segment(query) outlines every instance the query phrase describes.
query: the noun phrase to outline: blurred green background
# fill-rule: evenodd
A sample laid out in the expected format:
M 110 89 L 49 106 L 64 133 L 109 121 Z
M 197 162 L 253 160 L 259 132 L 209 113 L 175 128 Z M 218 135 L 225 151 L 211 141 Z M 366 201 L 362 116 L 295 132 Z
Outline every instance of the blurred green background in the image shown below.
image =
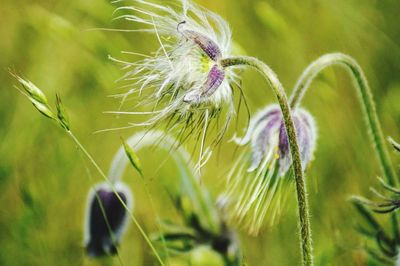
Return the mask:
M 54 101 L 55 92 L 60 93 L 69 111 L 73 130 L 106 171 L 114 154 L 120 144 L 119 137 L 132 135 L 136 130 L 92 134 L 95 130 L 126 125 L 133 117 L 116 118 L 102 112 L 118 108 L 118 101 L 107 96 L 116 92 L 118 86 L 115 82 L 123 73 L 116 64 L 108 60 L 108 55 L 124 58 L 120 51 L 130 51 L 148 53 L 157 47 L 156 38 L 142 34 L 89 30 L 95 28 L 131 28 L 129 23 L 112 21 L 116 6 L 107 1 L 95 0 L 76 1 L 56 0 L 31 1 L 19 0 L 2 0 L 0 6 L 0 124 L 0 265 L 119 265 L 117 258 L 106 262 L 86 259 L 82 246 L 82 225 L 87 192 L 94 183 L 89 180 L 85 169 L 89 164 L 81 157 L 73 144 L 60 129 L 39 114 L 20 93 L 13 88 L 14 82 L 6 70 L 14 69 L 38 85 Z M 198 3 L 222 15 L 232 27 L 234 40 L 247 55 L 255 56 L 268 63 L 276 72 L 289 93 L 297 78 L 309 63 L 324 53 L 339 51 L 353 56 L 364 69 L 371 85 L 385 134 L 400 140 L 400 28 L 398 23 L 400 6 L 399 0 L 306 0 L 302 1 L 256 0 L 199 0 Z M 377 185 L 376 176 L 381 174 L 367 134 L 355 91 L 346 72 L 341 69 L 331 68 L 318 77 L 302 104 L 316 117 L 319 130 L 318 148 L 313 162 L 307 174 L 311 206 L 316 265 L 367 265 L 368 261 L 361 247 L 365 241 L 353 230 L 359 217 L 347 200 L 350 194 L 370 196 L 369 187 Z M 249 265 L 297 265 L 299 261 L 295 200 L 292 196 L 286 212 L 278 225 L 271 229 L 267 229 L 257 238 L 240 234 L 245 260 Z M 166 164 L 156 171 L 152 171 L 155 162 L 163 162 L 163 153 L 139 152 L 155 201 L 157 214 L 162 217 L 174 216 L 172 204 L 165 202 L 163 188 L 158 181 L 159 176 L 166 178 L 177 174 L 176 169 Z M 131 225 L 120 249 L 124 265 L 151 265 L 156 263 L 136 227 Z M 232 145 L 223 145 L 219 156 L 214 156 L 204 173 L 204 182 L 216 196 L 222 189 L 224 174 L 233 163 Z M 143 181 L 132 171 L 127 171 L 126 179 L 135 193 L 135 214 L 148 232 L 155 230 L 155 214 L 143 189 Z M 255 71 L 246 71 L 243 76 L 243 86 L 253 112 L 275 100 L 263 81 Z M 397 169 L 400 158 L 390 151 Z M 101 180 L 94 170 L 89 167 L 95 180 Z

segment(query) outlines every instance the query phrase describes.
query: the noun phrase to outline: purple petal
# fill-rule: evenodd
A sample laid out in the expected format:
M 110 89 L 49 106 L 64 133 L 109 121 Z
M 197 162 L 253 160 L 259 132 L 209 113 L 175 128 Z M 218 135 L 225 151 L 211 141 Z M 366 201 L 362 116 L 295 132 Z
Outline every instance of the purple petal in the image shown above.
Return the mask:
M 104 187 L 98 187 L 89 201 L 89 205 L 88 222 L 86 230 L 88 230 L 89 238 L 86 248 L 88 255 L 92 257 L 96 257 L 106 255 L 111 255 L 116 253 L 116 247 L 118 244 L 121 232 L 125 223 L 126 211 L 124 207 L 111 189 L 107 189 Z M 126 192 L 118 191 L 119 196 L 125 204 L 128 204 L 128 199 L 129 195 L 125 195 Z M 105 215 L 105 217 L 102 211 L 101 207 L 102 205 Z M 113 236 L 115 241 L 113 241 L 112 234 Z
M 298 115 L 300 120 L 302 121 L 302 131 L 304 131 L 304 139 L 302 144 L 301 157 L 303 165 L 304 169 L 307 165 L 312 159 L 314 150 L 315 150 L 316 140 L 317 136 L 316 135 L 316 130 L 314 120 L 310 114 L 303 110 L 298 110 L 300 111 Z
M 233 140 L 237 145 L 244 145 L 248 143 L 250 141 L 254 131 L 260 124 L 265 122 L 266 120 L 272 116 L 280 116 L 281 112 L 278 106 L 276 105 L 272 105 L 274 106 L 269 106 L 266 108 L 260 111 L 252 118 L 245 134 L 242 138 L 234 137 Z
M 208 56 L 211 59 L 215 62 L 219 60 L 222 56 L 221 52 L 217 44 L 212 40 L 206 36 L 197 32 L 189 30 L 184 30 L 182 33 L 185 37 L 191 40 L 197 44 Z
M 300 153 L 302 163 L 303 171 L 312 158 L 313 152 L 314 152 L 316 135 L 315 131 L 313 118 L 306 111 L 302 110 L 296 110 L 293 116 Z M 280 128 L 279 147 L 279 154 L 280 174 L 282 175 L 287 172 L 290 167 L 292 163 L 292 158 L 290 152 L 289 143 L 285 128 L 283 122 Z
M 265 155 L 267 149 L 273 149 L 273 139 L 279 131 L 278 130 L 280 126 L 281 122 L 281 115 L 275 115 L 271 114 L 267 120 L 262 123 L 263 128 L 257 136 L 255 140 L 252 144 L 252 163 L 248 171 L 251 172 L 255 170 L 260 164 L 260 163 Z
M 291 164 L 291 157 L 288 138 L 285 126 L 282 120 L 279 131 L 279 166 L 280 170 L 279 171 L 279 175 L 283 175 L 289 168 Z M 294 118 L 295 126 L 296 124 L 296 119 Z
M 206 81 L 204 85 L 203 84 L 202 95 L 207 97 L 213 94 L 223 82 L 225 75 L 224 70 L 220 67 L 218 65 L 214 65 L 211 69 L 209 73 Z
M 214 65 L 208 74 L 207 79 L 200 91 L 198 90 L 194 90 L 187 93 L 184 98 L 183 101 L 189 103 L 199 103 L 201 100 L 210 96 L 217 90 L 222 83 L 224 79 L 225 75 L 224 70 L 217 65 Z

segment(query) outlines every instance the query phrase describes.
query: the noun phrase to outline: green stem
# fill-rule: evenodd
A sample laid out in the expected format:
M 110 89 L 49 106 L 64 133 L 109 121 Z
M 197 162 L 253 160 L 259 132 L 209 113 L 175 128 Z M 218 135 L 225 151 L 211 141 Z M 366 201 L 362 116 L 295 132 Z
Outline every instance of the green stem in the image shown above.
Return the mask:
M 99 195 L 98 191 L 94 188 L 93 190 L 94 192 L 95 198 L 99 204 L 100 210 L 106 224 L 107 230 L 108 230 L 113 243 L 117 243 L 116 239 L 108 219 L 107 216 L 104 206 L 104 205 Z M 80 154 L 80 156 L 85 166 L 87 174 L 88 177 L 90 182 L 93 182 L 93 178 L 89 169 L 87 165 L 86 164 L 83 154 Z M 123 262 L 119 252 L 119 250 L 117 250 L 117 254 L 120 265 L 123 265 Z
M 360 99 L 367 125 L 370 130 L 371 140 L 374 145 L 380 164 L 389 184 L 393 186 L 397 184 L 397 177 L 388 153 L 381 127 L 377 114 L 372 94 L 366 78 L 359 64 L 351 57 L 347 55 L 339 53 L 334 53 L 322 56 L 308 66 L 299 79 L 294 89 L 290 99 L 291 107 L 294 109 L 299 105 L 304 95 L 314 78 L 325 68 L 334 65 L 338 65 L 343 66 L 349 70 L 353 77 L 357 86 L 360 95 Z
M 195 171 L 193 163 L 189 160 L 190 156 L 184 148 L 180 146 L 174 149 L 174 147 L 178 141 L 169 135 L 165 135 L 165 132 L 157 130 L 150 130 L 152 131 L 140 132 L 133 135 L 126 141 L 128 145 L 134 147 L 136 151 L 138 151 L 145 147 L 156 146 L 170 153 L 181 173 L 183 182 L 186 188 L 190 191 L 189 195 L 196 206 L 196 208 L 203 226 L 207 228 L 213 233 L 217 234 L 221 231 L 218 215 L 213 207 L 213 203 L 211 199 L 204 195 L 204 194 L 199 183 L 199 176 L 195 176 Z M 114 157 L 108 175 L 110 180 L 114 182 L 120 180 L 129 161 L 126 155 L 123 147 L 121 147 Z M 155 143 L 155 139 L 162 139 L 162 141 Z
M 114 184 L 107 177 L 103 171 L 96 162 L 90 154 L 83 146 L 75 136 L 70 130 L 66 131 L 71 138 L 76 144 L 78 147 L 89 160 L 99 173 L 105 181 L 111 188 L 115 195 L 126 210 L 130 216 L 132 220 L 150 247 L 152 251 L 155 255 L 160 264 L 160 265 L 164 266 L 164 264 L 155 248 L 151 242 L 151 241 L 147 236 L 145 232 L 135 217 L 132 212 L 125 203 L 116 190 Z
M 330 54 L 327 54 L 319 58 L 309 65 L 297 82 L 290 98 L 291 107 L 294 109 L 299 105 L 304 95 L 314 78 L 323 70 L 327 67 L 334 65 L 337 65 L 345 67 L 353 77 L 360 96 L 360 99 L 367 127 L 369 128 L 371 140 L 375 149 L 379 162 L 388 183 L 392 186 L 396 186 L 398 183 L 398 179 L 390 158 L 382 131 L 380 122 L 378 118 L 372 93 L 364 73 L 362 69 L 356 61 L 351 57 L 347 55 L 339 53 L 334 53 Z M 396 240 L 399 236 L 399 230 L 395 212 L 392 216 L 392 225 Z
M 297 141 L 296 133 L 290 107 L 283 87 L 276 75 L 271 68 L 261 61 L 252 57 L 234 57 L 221 60 L 221 65 L 224 67 L 244 65 L 251 66 L 260 72 L 268 82 L 277 98 L 281 109 L 285 126 L 289 141 L 291 155 L 293 159 L 293 165 L 296 187 L 299 217 L 300 242 L 302 254 L 302 259 L 303 265 L 313 265 L 312 245 L 312 241 L 309 210 L 304 173 L 303 172 L 301 163 L 299 147 Z

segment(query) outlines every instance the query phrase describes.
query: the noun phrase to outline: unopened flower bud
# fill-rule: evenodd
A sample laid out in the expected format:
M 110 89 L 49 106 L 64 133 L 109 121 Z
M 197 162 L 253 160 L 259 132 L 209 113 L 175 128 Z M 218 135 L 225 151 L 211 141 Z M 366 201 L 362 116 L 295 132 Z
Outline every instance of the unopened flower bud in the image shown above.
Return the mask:
M 127 212 L 126 207 L 130 209 L 132 208 L 133 202 L 131 191 L 127 186 L 120 182 L 115 184 L 116 195 L 111 187 L 107 184 L 101 184 L 97 185 L 90 191 L 86 213 L 85 236 L 85 246 L 87 253 L 90 257 L 96 257 L 116 254 L 118 245 L 125 230 L 127 225 Z

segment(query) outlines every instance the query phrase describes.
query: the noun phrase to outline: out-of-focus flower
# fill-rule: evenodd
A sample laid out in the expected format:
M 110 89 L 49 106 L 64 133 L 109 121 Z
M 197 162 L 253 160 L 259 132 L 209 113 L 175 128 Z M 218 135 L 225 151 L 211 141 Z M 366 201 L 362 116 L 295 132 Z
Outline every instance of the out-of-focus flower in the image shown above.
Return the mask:
M 128 10 L 133 12 L 119 17 L 143 25 L 143 29 L 137 30 L 154 34 L 161 47 L 153 55 L 145 57 L 142 61 L 131 63 L 123 62 L 127 71 L 123 79 L 129 82 L 130 91 L 122 94 L 124 100 L 131 95 L 137 96 L 142 105 L 153 106 L 153 112 L 122 112 L 126 113 L 152 115 L 149 119 L 142 123 L 136 125 L 151 126 L 163 120 L 169 120 L 169 127 L 174 128 L 179 127 L 184 132 L 198 129 L 205 134 L 210 122 L 222 114 L 226 114 L 225 123 L 220 132 L 225 131 L 230 119 L 234 112 L 232 89 L 230 84 L 236 82 L 236 76 L 232 69 L 221 67 L 220 60 L 231 55 L 231 32 L 229 26 L 220 16 L 205 9 L 187 0 L 182 1 L 182 8 L 178 12 L 176 6 L 178 1 L 174 1 L 174 8 L 168 6 L 140 0 L 135 2 L 134 6 L 119 7 L 117 11 Z
M 191 251 L 190 254 L 190 265 L 195 266 L 224 266 L 226 265 L 223 257 L 218 253 L 208 246 L 199 246 Z
M 227 191 L 224 193 L 227 198 L 225 207 L 228 211 L 230 219 L 234 220 L 246 228 L 252 234 L 257 234 L 266 216 L 268 220 L 272 223 L 283 205 L 289 182 L 292 179 L 286 175 L 292 164 L 288 138 L 282 117 L 282 113 L 277 105 L 273 105 L 267 107 L 254 116 L 250 123 L 248 130 L 243 138 L 234 137 L 234 141 L 239 145 L 246 145 L 245 152 L 239 157 L 228 176 Z M 293 115 L 303 168 L 307 166 L 312 159 L 315 148 L 316 140 L 316 129 L 313 117 L 308 112 L 303 109 L 298 108 L 293 111 Z
M 162 233 L 155 234 L 153 239 L 161 245 L 159 250 L 165 252 L 166 248 L 169 254 L 177 254 L 187 258 L 189 265 L 223 265 L 236 266 L 241 265 L 241 253 L 236 233 L 225 223 L 223 211 L 216 205 L 204 206 L 210 208 L 218 214 L 218 231 L 213 232 L 209 224 L 202 224 L 202 221 L 209 220 L 209 217 L 204 217 L 204 212 L 197 212 L 195 207 L 200 201 L 205 202 L 201 197 L 208 197 L 208 190 L 202 188 L 199 194 L 194 193 L 192 189 L 184 191 L 192 185 L 187 184 L 182 187 L 182 194 L 173 195 L 171 192 L 177 210 L 183 220 L 183 225 L 180 223 L 175 223 L 169 220 L 163 223 Z M 195 198 L 199 198 L 199 201 L 194 201 L 186 195 L 188 193 L 193 193 Z M 185 183 L 192 183 L 188 179 Z
M 119 198 L 117 196 L 109 185 L 104 183 L 96 185 L 95 187 L 91 189 L 88 198 L 88 203 L 86 212 L 85 231 L 85 238 L 84 243 L 87 253 L 91 257 L 97 257 L 107 255 L 114 255 L 117 251 L 117 247 L 126 228 L 127 224 L 127 211 L 120 200 L 122 200 L 127 207 L 131 209 L 133 205 L 133 201 L 132 194 L 129 188 L 121 182 L 117 182 L 114 186 Z
M 109 174 L 110 180 L 120 180 L 127 164 L 130 162 L 136 169 L 140 168 L 134 150 L 138 152 L 147 147 L 157 148 L 167 153 L 173 160 L 180 174 L 175 177 L 169 177 L 167 182 L 160 180 L 174 204 L 177 216 L 166 220 L 160 219 L 160 228 L 151 237 L 160 253 L 168 262 L 167 264 L 175 265 L 178 257 L 191 265 L 223 265 L 236 266 L 241 265 L 241 254 L 238 239 L 235 232 L 226 224 L 224 212 L 215 202 L 207 188 L 199 183 L 200 176 L 190 159 L 190 155 L 187 150 L 180 146 L 171 151 L 177 140 L 165 132 L 158 130 L 150 130 L 136 133 L 127 139 L 114 157 Z M 153 141 L 162 138 L 162 141 Z

